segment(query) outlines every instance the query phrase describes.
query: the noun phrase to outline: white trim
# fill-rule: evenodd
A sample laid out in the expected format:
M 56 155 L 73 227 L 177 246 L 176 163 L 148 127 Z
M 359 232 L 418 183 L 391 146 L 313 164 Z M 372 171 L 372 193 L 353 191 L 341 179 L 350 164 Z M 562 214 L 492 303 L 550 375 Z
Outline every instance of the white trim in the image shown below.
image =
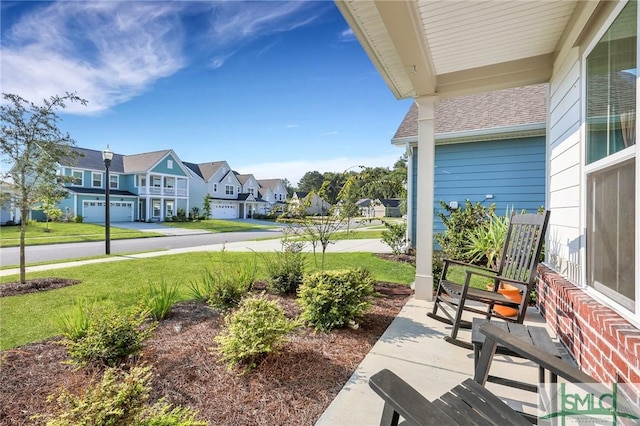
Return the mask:
M 120 180 L 120 175 L 116 173 L 112 174 L 110 172 L 110 180 L 114 178 L 116 178 L 116 185 L 117 186 L 113 187 L 111 185 L 111 182 L 107 183 L 111 186 L 108 187 L 111 189 L 115 189 L 116 190 L 120 188 L 120 184 L 119 186 Z
M 74 174 L 75 172 L 79 172 L 81 175 L 80 184 L 77 184 L 72 181 L 70 184 L 72 185 L 70 186 L 80 187 L 84 187 L 84 170 L 78 169 L 70 169 L 71 171 L 69 176 L 72 178 L 74 178 Z
M 102 172 L 92 171 L 91 174 L 91 187 L 94 188 L 102 188 L 103 186 L 103 174 Z M 95 175 L 97 175 L 100 177 L 100 181 L 99 185 L 95 185 Z
M 581 156 L 580 162 L 581 170 L 580 211 L 581 231 L 580 254 L 581 282 L 577 285 L 599 302 L 609 307 L 636 326 L 640 324 L 640 254 L 638 250 L 640 246 L 640 224 L 638 220 L 640 209 L 640 198 L 638 194 L 640 186 L 640 165 L 638 159 L 638 138 L 640 131 L 636 125 L 636 144 L 615 153 L 608 155 L 589 164 L 586 163 L 587 149 L 587 141 L 586 128 L 587 114 L 586 110 L 587 104 L 587 69 L 586 62 L 589 55 L 612 25 L 629 2 L 623 0 L 615 7 L 599 29 L 594 34 L 592 39 L 588 41 L 580 56 L 581 102 L 580 146 Z M 598 171 L 631 159 L 635 159 L 635 171 L 636 175 L 635 190 L 635 256 L 634 263 L 635 281 L 634 286 L 635 312 L 631 311 L 626 307 L 589 285 L 587 270 L 588 255 L 587 250 L 587 229 L 588 175 Z M 637 108 L 640 98 L 639 80 L 636 75 L 636 124 L 639 123 L 640 113 Z M 636 71 L 638 68 L 638 62 L 640 50 L 640 41 L 636 39 Z M 637 11 L 636 20 L 637 34 L 640 34 L 640 18 Z
M 435 139 L 436 145 L 472 142 L 478 142 L 492 140 L 515 139 L 530 137 L 544 136 L 547 133 L 546 122 L 544 123 L 537 123 L 513 126 L 497 127 L 467 131 L 452 132 L 436 134 Z M 392 144 L 399 147 L 403 147 L 408 143 L 413 145 L 417 145 L 417 136 L 409 136 L 400 138 L 392 139 Z

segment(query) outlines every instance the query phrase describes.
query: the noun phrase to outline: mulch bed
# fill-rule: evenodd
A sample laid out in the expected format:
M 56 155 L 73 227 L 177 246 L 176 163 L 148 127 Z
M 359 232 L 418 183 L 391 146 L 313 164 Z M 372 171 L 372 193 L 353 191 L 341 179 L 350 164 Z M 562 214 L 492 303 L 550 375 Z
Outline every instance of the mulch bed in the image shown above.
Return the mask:
M 15 282 L 0 285 L 0 297 L 3 297 L 19 295 L 36 292 L 51 290 L 77 284 L 80 284 L 79 280 L 66 279 L 66 278 L 49 277 L 47 278 L 29 279 L 25 283 Z
M 260 425 L 285 425 L 314 424 L 343 386 L 361 361 L 401 309 L 412 292 L 408 287 L 376 282 L 375 288 L 382 296 L 375 298 L 374 305 L 362 320 L 358 329 L 339 329 L 327 334 L 305 328 L 290 337 L 290 342 L 276 355 L 268 355 L 255 370 L 244 375 L 229 371 L 212 348 L 223 321 L 222 315 L 203 304 L 183 301 L 174 307 L 169 318 L 161 322 L 136 362 L 153 366 L 154 376 L 151 403 L 164 396 L 172 404 L 188 406 L 199 411 L 198 418 L 211 424 Z M 40 424 L 31 416 L 51 410 L 46 397 L 59 393 L 62 387 L 79 393 L 91 380 L 99 380 L 102 373 L 98 367 L 79 368 L 63 363 L 69 359 L 64 348 L 57 343 L 56 338 L 0 352 L 0 425 Z M 298 315 L 299 309 L 294 298 L 268 295 L 277 301 L 289 316 Z

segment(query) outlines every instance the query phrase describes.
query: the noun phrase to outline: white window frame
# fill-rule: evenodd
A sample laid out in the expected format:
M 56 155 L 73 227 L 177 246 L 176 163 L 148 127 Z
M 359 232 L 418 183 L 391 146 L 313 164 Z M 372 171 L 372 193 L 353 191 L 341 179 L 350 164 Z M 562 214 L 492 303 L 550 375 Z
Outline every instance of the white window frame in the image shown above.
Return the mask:
M 173 160 L 169 159 L 167 161 L 167 168 L 169 169 L 173 169 Z
M 117 174 L 110 174 L 109 179 L 109 188 L 112 189 L 119 189 L 119 175 Z M 115 182 L 115 185 L 112 184 Z
M 213 192 L 217 192 L 218 190 L 218 185 L 219 184 L 215 183 L 213 185 Z
M 234 195 L 234 185 L 230 185 L 229 184 L 225 185 L 225 195 Z
M 640 146 L 640 83 L 636 78 L 636 144 L 587 165 L 586 158 L 587 148 L 586 144 L 587 90 L 587 58 L 624 8 L 628 3 L 628 1 L 617 5 L 605 22 L 586 46 L 580 59 L 581 65 L 581 96 L 583 100 L 581 110 L 581 162 L 582 166 L 581 179 L 581 218 L 583 225 L 584 239 L 580 253 L 581 261 L 581 286 L 588 294 L 601 303 L 611 308 L 619 314 L 637 326 L 640 326 L 640 221 L 638 221 L 640 210 L 640 157 L 638 153 Z M 588 259 L 586 239 L 587 227 L 588 177 L 591 173 L 599 171 L 635 157 L 635 172 L 636 176 L 635 187 L 636 198 L 635 203 L 636 214 L 635 239 L 635 312 L 631 311 L 626 307 L 589 285 L 587 273 L 587 263 Z M 636 40 L 636 69 L 640 68 L 640 38 Z M 640 37 L 640 16 L 636 16 L 637 33 Z M 640 3 L 636 14 L 640 15 Z
M 254 195 L 255 195 L 255 189 L 253 188 L 248 188 L 247 191 L 249 194 Z
M 159 200 L 155 199 L 151 201 L 152 218 L 160 218 L 160 217 L 162 210 L 162 204 L 161 200 Z M 157 210 L 158 214 L 157 215 L 155 214 L 156 210 L 156 204 L 157 206 Z
M 161 182 L 163 181 L 162 176 L 157 175 L 153 175 L 152 177 L 151 175 L 151 186 L 155 188 L 161 188 L 163 183 Z M 157 181 L 157 186 L 156 184 Z
M 136 187 L 146 187 L 147 183 L 147 176 L 145 175 L 137 175 L 136 178 Z
M 75 169 L 71 169 L 71 174 L 69 175 L 73 178 L 71 179 L 75 179 L 75 173 L 79 173 L 80 175 L 80 182 L 79 184 L 72 180 L 71 185 L 73 186 L 77 186 L 81 187 L 84 186 L 84 171 Z
M 165 203 L 165 217 L 173 217 L 175 214 L 175 208 L 174 201 L 172 200 L 166 200 Z
M 92 187 L 95 188 L 102 188 L 103 186 L 103 174 L 100 172 L 92 172 Z M 96 176 L 100 177 L 99 178 L 99 183 L 100 184 L 96 185 Z

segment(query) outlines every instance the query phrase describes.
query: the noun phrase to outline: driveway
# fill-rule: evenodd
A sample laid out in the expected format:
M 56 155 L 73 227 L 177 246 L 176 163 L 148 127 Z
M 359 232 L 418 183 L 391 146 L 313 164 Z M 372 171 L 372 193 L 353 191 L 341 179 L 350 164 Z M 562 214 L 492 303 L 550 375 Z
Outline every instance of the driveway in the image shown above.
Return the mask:
M 132 222 L 118 222 L 111 224 L 111 227 L 135 230 L 143 232 L 150 232 L 161 233 L 167 236 L 194 235 L 211 233 L 207 231 L 199 229 L 189 229 L 168 227 L 160 223 Z

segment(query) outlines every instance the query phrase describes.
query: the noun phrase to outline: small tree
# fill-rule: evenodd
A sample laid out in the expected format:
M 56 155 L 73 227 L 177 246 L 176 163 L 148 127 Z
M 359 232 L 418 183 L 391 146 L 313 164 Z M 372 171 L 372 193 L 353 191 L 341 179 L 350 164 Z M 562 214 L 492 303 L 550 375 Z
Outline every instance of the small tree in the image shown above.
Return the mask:
M 203 212 L 205 216 L 205 219 L 208 219 L 211 215 L 211 206 L 210 197 L 208 194 L 204 196 L 203 205 Z
M 40 202 L 46 194 L 48 183 L 55 182 L 62 183 L 70 178 L 56 174 L 60 160 L 77 158 L 78 154 L 74 149 L 75 141 L 69 134 L 63 134 L 57 125 L 59 118 L 55 112 L 66 107 L 66 102 L 79 102 L 85 106 L 87 101 L 79 97 L 74 93 L 67 93 L 63 96 L 54 96 L 43 100 L 43 105 L 37 105 L 17 95 L 3 93 L 3 103 L 0 107 L 0 151 L 4 163 L 13 164 L 8 174 L 11 179 L 15 189 L 16 202 L 20 212 L 20 282 L 26 282 L 25 267 L 25 236 L 29 211 Z M 3 175 L 2 179 L 8 176 Z
M 46 232 L 49 232 L 49 221 L 55 221 L 59 219 L 63 216 L 62 210 L 57 207 L 57 203 L 65 197 L 67 193 L 65 189 L 61 185 L 56 182 L 42 183 L 42 192 L 41 205 L 35 208 L 44 212 L 46 219 Z

